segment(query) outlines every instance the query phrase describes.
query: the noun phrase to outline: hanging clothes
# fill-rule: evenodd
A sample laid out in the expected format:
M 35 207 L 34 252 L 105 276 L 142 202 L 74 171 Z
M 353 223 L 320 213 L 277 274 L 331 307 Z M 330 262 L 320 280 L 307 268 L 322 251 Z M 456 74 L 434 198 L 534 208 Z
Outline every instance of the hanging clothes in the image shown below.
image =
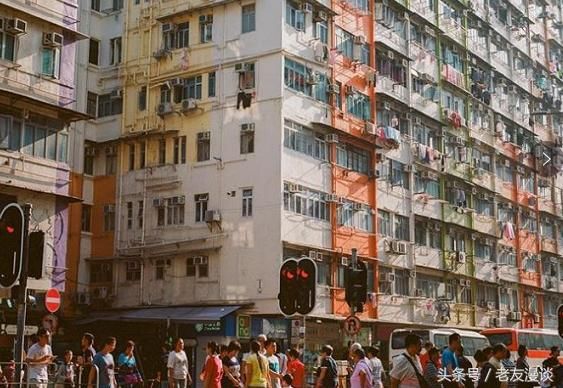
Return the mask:
M 396 128 L 400 127 L 399 126 L 399 120 L 397 116 L 398 115 L 394 115 L 391 120 L 391 127 Z
M 458 159 L 459 161 L 464 163 L 467 162 L 467 149 L 464 147 L 459 147 L 457 148 L 458 152 Z
M 457 207 L 464 208 L 468 207 L 467 206 L 467 203 L 466 198 L 465 191 L 460 189 L 456 189 L 455 192 L 455 200 Z
M 245 109 L 251 106 L 252 94 L 248 93 L 245 93 L 244 91 L 240 91 L 237 95 L 237 110 L 241 108 L 240 107 L 242 104 L 242 108 Z
M 482 94 L 482 99 L 485 104 L 490 105 L 491 101 L 491 95 L 489 91 L 488 90 L 484 90 Z
M 504 225 L 503 228 L 503 237 L 509 240 L 513 240 L 515 239 L 515 235 L 514 228 L 511 222 L 507 221 Z

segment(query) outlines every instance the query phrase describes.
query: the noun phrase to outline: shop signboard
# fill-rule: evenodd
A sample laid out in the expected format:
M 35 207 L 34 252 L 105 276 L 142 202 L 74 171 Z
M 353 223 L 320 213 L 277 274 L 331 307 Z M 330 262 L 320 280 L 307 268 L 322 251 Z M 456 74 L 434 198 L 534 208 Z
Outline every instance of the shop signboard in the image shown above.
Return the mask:
M 249 339 L 251 336 L 251 317 L 246 315 L 238 315 L 237 318 L 236 332 L 239 339 Z
M 256 337 L 261 334 L 265 334 L 269 338 L 284 339 L 288 339 L 289 323 L 290 321 L 285 319 L 269 318 L 268 319 L 262 318 L 254 318 L 252 321 L 252 337 Z
M 198 335 L 204 335 L 208 336 L 221 335 L 223 332 L 223 326 L 221 321 L 215 321 L 217 322 L 200 323 L 195 325 L 195 330 Z

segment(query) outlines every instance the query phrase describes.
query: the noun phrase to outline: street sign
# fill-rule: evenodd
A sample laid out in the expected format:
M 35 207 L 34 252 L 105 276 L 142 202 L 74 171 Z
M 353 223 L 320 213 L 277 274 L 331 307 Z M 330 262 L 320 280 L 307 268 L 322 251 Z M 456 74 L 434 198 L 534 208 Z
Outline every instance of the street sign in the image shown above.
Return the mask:
M 2 325 L 2 330 L 8 335 L 16 335 L 17 333 L 17 325 L 12 325 L 8 324 L 6 325 Z M 35 334 L 39 331 L 37 326 L 27 326 L 26 324 L 24 331 L 24 335 L 26 336 L 30 336 Z
M 361 328 L 361 323 L 358 317 L 354 316 L 351 316 L 347 317 L 344 323 L 344 328 L 347 334 L 350 335 L 354 335 L 358 334 Z
M 45 306 L 48 311 L 52 313 L 55 313 L 59 309 L 61 301 L 60 294 L 58 290 L 54 288 L 50 288 L 47 292 L 45 298 Z

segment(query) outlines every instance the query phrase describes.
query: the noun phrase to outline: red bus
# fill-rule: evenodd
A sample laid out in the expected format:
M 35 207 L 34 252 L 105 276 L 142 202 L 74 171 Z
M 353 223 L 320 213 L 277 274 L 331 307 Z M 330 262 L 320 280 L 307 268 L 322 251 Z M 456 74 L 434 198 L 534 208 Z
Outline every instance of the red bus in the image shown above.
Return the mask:
M 488 338 L 492 346 L 499 343 L 505 344 L 511 352 L 511 358 L 515 361 L 518 357 L 517 352 L 519 345 L 523 344 L 527 346 L 528 350 L 528 360 L 530 367 L 541 366 L 542 361 L 549 357 L 549 348 L 556 345 L 563 349 L 563 340 L 556 330 L 548 329 L 531 329 L 509 328 L 492 328 L 481 331 L 481 334 Z M 560 363 L 563 363 L 563 358 L 560 357 Z

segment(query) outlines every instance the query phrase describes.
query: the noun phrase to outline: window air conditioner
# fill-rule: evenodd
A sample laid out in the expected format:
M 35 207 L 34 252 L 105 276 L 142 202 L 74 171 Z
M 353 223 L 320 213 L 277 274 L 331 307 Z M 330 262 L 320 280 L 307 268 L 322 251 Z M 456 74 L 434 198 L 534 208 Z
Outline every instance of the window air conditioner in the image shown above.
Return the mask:
M 512 311 L 507 314 L 507 319 L 510 321 L 521 321 L 522 319 L 522 312 Z
M 5 31 L 11 34 L 17 35 L 21 34 L 25 34 L 27 31 L 27 22 L 23 20 L 18 18 L 13 18 L 15 19 L 8 19 L 6 20 L 6 24 L 4 28 Z
M 327 21 L 328 19 L 328 14 L 324 11 L 318 11 L 315 15 L 314 21 Z
M 343 266 L 349 266 L 350 262 L 350 259 L 347 257 L 341 257 L 340 264 Z
M 157 114 L 161 116 L 172 113 L 173 111 L 173 107 L 171 103 L 162 103 L 157 106 Z
M 392 253 L 399 254 L 399 255 L 406 254 L 407 252 L 407 246 L 405 242 L 404 242 L 393 240 L 390 245 L 391 245 L 391 249 Z
M 313 12 L 313 8 L 312 4 L 305 2 L 300 5 L 300 10 L 306 13 L 311 13 Z
M 461 251 L 457 251 L 456 254 L 456 260 L 457 262 L 462 264 L 466 262 L 466 253 Z
M 61 47 L 63 44 L 63 35 L 56 33 L 52 32 L 54 33 L 43 33 L 43 46 L 52 47 Z
M 197 134 L 197 140 L 199 141 L 203 141 L 210 140 L 210 132 L 208 131 L 206 132 L 201 132 Z
M 255 124 L 253 123 L 246 123 L 241 125 L 241 132 L 254 132 L 255 130 Z
M 207 210 L 205 217 L 205 221 L 208 223 L 215 222 L 220 222 L 221 220 L 221 216 L 218 210 Z
M 338 135 L 336 134 L 326 134 L 325 137 L 325 141 L 329 143 L 338 143 Z
M 381 280 L 382 282 L 391 283 L 395 281 L 395 274 L 391 273 L 385 273 Z
M 182 100 L 181 104 L 182 106 L 182 111 L 185 112 L 193 110 L 197 108 L 197 103 L 196 99 L 193 98 L 190 98 Z

